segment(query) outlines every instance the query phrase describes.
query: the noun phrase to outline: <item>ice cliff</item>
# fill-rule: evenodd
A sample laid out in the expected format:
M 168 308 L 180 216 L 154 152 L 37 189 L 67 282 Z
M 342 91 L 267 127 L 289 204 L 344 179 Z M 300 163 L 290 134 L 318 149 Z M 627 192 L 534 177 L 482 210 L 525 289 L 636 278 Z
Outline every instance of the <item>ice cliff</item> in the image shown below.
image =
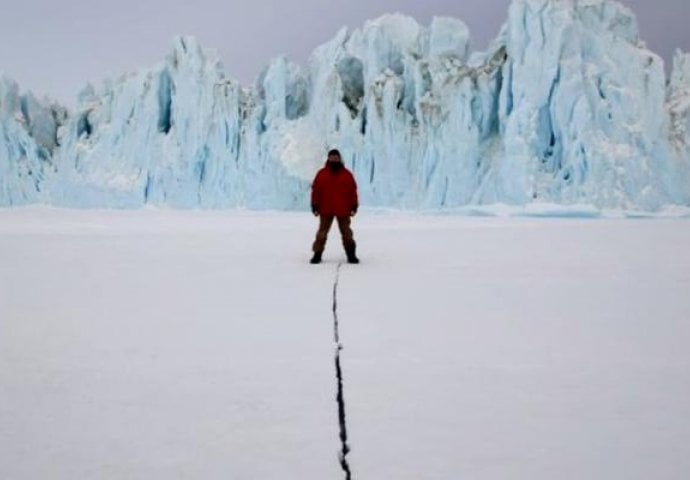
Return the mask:
M 672 147 L 681 160 L 680 164 L 686 168 L 690 168 L 690 163 L 686 162 L 683 163 L 683 159 L 687 160 L 690 156 L 690 54 L 677 51 L 674 59 L 673 72 L 670 80 L 668 92 L 668 106 L 670 116 L 671 140 Z
M 0 77 L 0 205 L 30 203 L 47 200 L 43 189 L 47 175 L 54 171 L 53 155 L 56 151 L 58 126 L 67 120 L 67 110 L 47 101 L 39 101 L 31 93 L 21 94 L 16 83 L 5 77 Z
M 227 77 L 215 53 L 202 49 L 192 37 L 177 38 L 169 56 L 156 67 L 83 89 L 74 113 L 23 93 L 8 79 L 0 79 L 0 205 L 38 202 L 81 207 L 135 207 L 149 203 L 177 207 L 306 208 L 308 186 L 328 147 L 338 147 L 358 180 L 363 205 L 439 209 L 471 204 L 544 202 L 590 204 L 598 207 L 654 210 L 665 204 L 690 204 L 690 54 L 677 53 L 671 78 L 667 83 L 662 59 L 647 49 L 640 40 L 633 12 L 613 0 L 513 0 L 504 27 L 486 52 L 471 52 L 469 30 L 460 20 L 436 17 L 428 28 L 403 15 L 386 15 L 352 31 L 343 28 L 331 41 L 317 48 L 304 68 L 280 57 L 269 65 L 250 89 Z

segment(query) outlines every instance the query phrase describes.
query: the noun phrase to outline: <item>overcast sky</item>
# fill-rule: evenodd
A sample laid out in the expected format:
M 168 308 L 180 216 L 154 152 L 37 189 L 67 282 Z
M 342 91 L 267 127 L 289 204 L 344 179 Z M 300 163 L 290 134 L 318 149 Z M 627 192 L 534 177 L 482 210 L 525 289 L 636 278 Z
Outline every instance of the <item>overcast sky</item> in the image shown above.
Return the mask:
M 103 78 L 149 66 L 161 60 L 170 49 L 173 37 L 178 34 L 195 35 L 205 47 L 218 49 L 223 60 L 226 72 L 246 84 L 250 84 L 271 58 L 283 54 L 302 64 L 315 47 L 332 37 L 341 26 L 359 27 L 367 20 L 388 12 L 399 11 L 410 15 L 426 25 L 434 15 L 447 15 L 462 18 L 471 29 L 474 48 L 483 49 L 497 33 L 507 14 L 508 0 L 199 0 L 193 1 L 169 0 L 2 0 L 0 19 L 0 71 L 18 81 L 23 88 L 34 90 L 40 96 L 45 94 L 72 105 L 76 94 L 88 81 L 99 83 Z M 690 14 L 690 0 L 624 0 L 637 14 L 643 39 L 668 61 L 677 46 L 690 52 L 690 36 L 687 24 Z

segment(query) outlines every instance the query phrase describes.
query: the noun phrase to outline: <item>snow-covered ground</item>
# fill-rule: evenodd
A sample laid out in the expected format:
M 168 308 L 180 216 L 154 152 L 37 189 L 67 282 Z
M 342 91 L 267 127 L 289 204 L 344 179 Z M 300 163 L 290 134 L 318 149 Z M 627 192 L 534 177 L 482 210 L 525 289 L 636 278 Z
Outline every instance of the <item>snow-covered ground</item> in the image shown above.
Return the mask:
M 350 464 L 355 479 L 685 479 L 690 471 L 690 219 L 560 219 L 415 216 L 364 212 L 354 223 L 362 265 L 341 267 L 337 294 Z M 315 222 L 308 214 L 283 213 L 134 211 L 71 211 L 33 208 L 0 211 L 0 479 L 315 479 L 340 478 L 332 299 L 337 264 L 343 257 L 334 230 L 323 266 L 307 265 Z

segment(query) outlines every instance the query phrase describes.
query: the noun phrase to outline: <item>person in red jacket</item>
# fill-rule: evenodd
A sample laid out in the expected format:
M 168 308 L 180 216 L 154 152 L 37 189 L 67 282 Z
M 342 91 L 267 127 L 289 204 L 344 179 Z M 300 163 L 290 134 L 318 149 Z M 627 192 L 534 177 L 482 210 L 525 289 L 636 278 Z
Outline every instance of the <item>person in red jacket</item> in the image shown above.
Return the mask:
M 320 263 L 327 239 L 328 233 L 336 218 L 347 257 L 348 263 L 359 263 L 356 253 L 356 245 L 351 227 L 351 217 L 356 214 L 358 207 L 357 185 L 352 173 L 344 166 L 339 150 L 331 150 L 328 155 L 326 164 L 317 174 L 312 185 L 311 202 L 312 213 L 320 218 L 319 227 L 313 247 L 314 254 L 310 262 L 314 264 Z

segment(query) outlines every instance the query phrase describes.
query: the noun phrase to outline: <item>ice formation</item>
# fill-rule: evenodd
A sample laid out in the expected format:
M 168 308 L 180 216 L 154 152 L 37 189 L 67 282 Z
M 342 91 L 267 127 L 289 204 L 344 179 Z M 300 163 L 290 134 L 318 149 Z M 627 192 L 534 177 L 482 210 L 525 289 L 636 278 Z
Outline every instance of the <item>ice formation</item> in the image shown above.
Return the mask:
M 30 93 L 20 95 L 18 84 L 5 77 L 0 77 L 0 205 L 31 203 L 46 199 L 43 190 L 46 177 L 53 169 L 54 164 L 52 159 L 57 147 L 57 127 L 67 120 L 67 110 L 47 101 L 39 101 Z
M 690 54 L 677 51 L 674 60 L 673 72 L 670 80 L 668 92 L 668 103 L 671 126 L 671 141 L 674 152 L 679 158 L 679 164 L 686 168 L 690 168 L 690 164 L 687 160 L 690 156 Z
M 471 53 L 469 30 L 459 19 L 437 18 L 427 28 L 400 14 L 384 16 L 352 31 L 343 28 L 331 41 L 317 48 L 304 69 L 282 57 L 273 61 L 250 89 L 225 76 L 216 54 L 202 49 L 192 37 L 176 38 L 172 52 L 159 66 L 84 89 L 75 113 L 19 93 L 17 86 L 4 78 L 0 83 L 0 205 L 38 202 L 81 207 L 133 207 L 149 204 L 188 207 L 306 208 L 309 183 L 329 147 L 338 147 L 358 180 L 363 205 L 405 208 L 440 209 L 472 204 L 544 202 L 593 205 L 597 207 L 653 210 L 667 204 L 690 204 L 690 55 L 678 52 L 668 86 L 662 59 L 647 49 L 639 38 L 635 17 L 630 10 L 613 0 L 512 0 L 504 27 L 487 51 Z

